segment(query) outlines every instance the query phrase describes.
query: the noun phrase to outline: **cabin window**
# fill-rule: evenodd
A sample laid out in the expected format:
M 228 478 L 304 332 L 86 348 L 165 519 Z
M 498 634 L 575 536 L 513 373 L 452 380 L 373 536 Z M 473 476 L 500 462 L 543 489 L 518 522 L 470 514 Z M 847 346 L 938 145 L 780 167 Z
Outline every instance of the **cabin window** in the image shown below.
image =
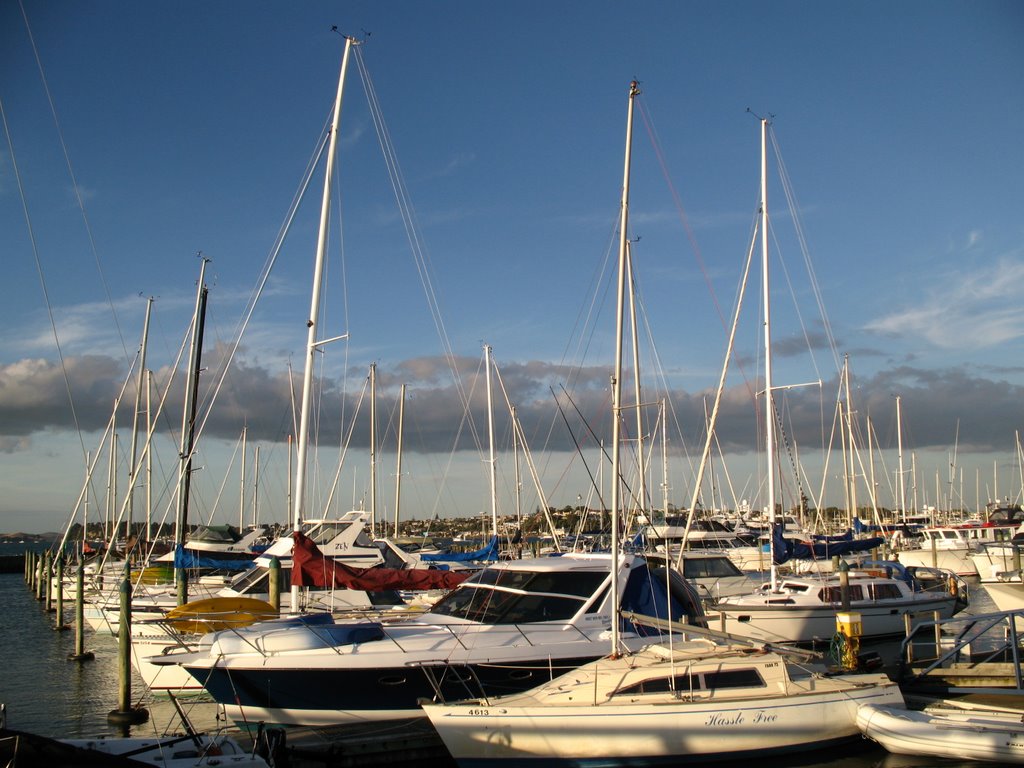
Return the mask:
M 764 687 L 765 683 L 756 669 L 736 669 L 734 670 L 724 670 L 706 673 L 702 675 L 704 687 L 710 689 Z
M 874 600 L 899 599 L 903 595 L 895 584 L 883 583 L 877 583 L 873 585 Z
M 807 584 L 798 583 L 784 582 L 781 585 L 781 589 L 793 593 L 805 593 L 811 590 Z M 770 583 L 762 585 L 762 591 L 771 591 L 772 585 Z
M 683 693 L 701 690 L 765 687 L 765 683 L 759 672 L 754 668 L 710 671 L 697 675 L 684 674 L 673 676 L 647 679 L 616 690 L 613 695 L 628 695 L 665 693 L 673 691 Z
M 614 691 L 613 696 L 626 695 L 664 693 L 672 691 L 688 691 L 700 689 L 700 678 L 687 675 L 678 675 L 674 677 L 661 677 L 644 680 Z
M 842 589 L 838 586 L 830 586 L 822 589 L 819 593 L 819 597 L 822 602 L 831 603 L 842 603 Z M 865 600 L 862 586 L 858 584 L 857 585 L 851 584 L 848 589 L 849 599 L 853 601 Z

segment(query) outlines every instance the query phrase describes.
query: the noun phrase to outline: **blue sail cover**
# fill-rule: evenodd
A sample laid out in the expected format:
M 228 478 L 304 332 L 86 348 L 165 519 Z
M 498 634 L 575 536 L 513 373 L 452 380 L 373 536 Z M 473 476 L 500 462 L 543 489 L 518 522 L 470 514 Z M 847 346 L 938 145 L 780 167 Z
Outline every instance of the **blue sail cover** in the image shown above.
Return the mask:
M 878 547 L 885 543 L 885 539 L 881 537 L 858 539 L 849 538 L 836 541 L 803 542 L 784 538 L 782 533 L 783 529 L 780 524 L 776 524 L 773 531 L 773 544 L 772 548 L 773 562 L 777 565 L 781 565 L 791 559 L 826 559 L 851 553 L 867 551 Z
M 425 554 L 420 555 L 421 560 L 427 562 L 461 562 L 494 561 L 498 559 L 499 544 L 498 537 L 494 536 L 486 547 L 473 552 L 459 553 L 447 553 Z
M 175 550 L 174 567 L 180 569 L 188 569 L 203 568 L 240 571 L 248 569 L 254 566 L 254 561 L 250 559 L 241 559 L 227 560 L 200 556 L 193 551 L 178 545 Z

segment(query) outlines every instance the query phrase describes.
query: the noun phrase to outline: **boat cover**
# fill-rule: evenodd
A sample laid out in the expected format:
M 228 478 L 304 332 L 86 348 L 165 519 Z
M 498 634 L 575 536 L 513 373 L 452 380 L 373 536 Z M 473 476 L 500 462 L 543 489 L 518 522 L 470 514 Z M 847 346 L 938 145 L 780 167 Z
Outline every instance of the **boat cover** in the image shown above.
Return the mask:
M 360 568 L 337 562 L 324 556 L 313 541 L 301 532 L 293 532 L 294 544 L 292 558 L 291 584 L 295 586 L 348 588 L 374 592 L 389 590 L 415 590 L 450 589 L 467 579 L 471 573 L 429 569 L 394 569 L 378 567 Z
M 473 552 L 455 553 L 456 552 L 442 553 L 425 553 L 420 555 L 420 559 L 425 562 L 461 562 L 494 561 L 498 560 L 499 546 L 498 537 L 494 536 L 486 547 L 480 549 Z
M 773 532 L 773 562 L 777 565 L 781 565 L 791 559 L 829 559 L 834 556 L 840 556 L 855 552 L 862 552 L 877 548 L 886 542 L 882 536 L 862 539 L 848 539 L 837 541 L 828 541 L 808 542 L 784 538 L 782 525 L 777 523 Z
M 253 560 L 245 559 L 220 559 L 215 557 L 201 556 L 197 554 L 195 550 L 191 550 L 178 545 L 175 550 L 174 567 L 178 569 L 211 568 L 209 569 L 245 570 L 254 566 Z

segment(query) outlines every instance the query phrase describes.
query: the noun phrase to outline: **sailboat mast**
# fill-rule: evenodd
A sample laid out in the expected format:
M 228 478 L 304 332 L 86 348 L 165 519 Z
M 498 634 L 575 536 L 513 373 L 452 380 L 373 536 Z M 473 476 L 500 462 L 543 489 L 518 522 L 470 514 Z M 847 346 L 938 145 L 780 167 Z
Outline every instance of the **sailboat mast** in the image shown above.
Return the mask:
M 246 506 L 245 502 L 246 484 L 246 447 L 247 425 L 243 427 L 241 438 L 240 486 L 239 515 L 239 533 L 245 530 L 244 515 Z
M 139 359 L 139 370 L 133 419 L 129 460 L 129 476 L 132 480 L 127 491 L 126 541 L 131 535 L 133 520 L 134 492 L 138 470 L 136 466 L 137 457 L 139 422 L 143 393 L 146 377 L 146 355 L 153 297 L 149 297 L 147 301 Z
M 852 399 L 850 386 L 848 356 L 846 354 L 844 368 L 844 383 L 846 407 L 847 445 L 849 460 L 849 472 L 848 476 L 849 490 L 849 503 L 847 509 L 847 516 L 846 523 L 848 528 L 852 528 L 854 519 L 858 514 L 857 491 L 857 477 L 856 479 L 854 428 Z
M 633 355 L 633 372 L 636 413 L 636 422 L 637 462 L 639 472 L 638 485 L 638 497 L 639 511 L 644 512 L 647 508 L 647 464 L 644 453 L 644 429 L 640 374 L 639 334 L 638 329 L 632 254 L 630 245 L 627 241 L 627 281 L 630 311 L 631 339 Z
M 254 529 L 258 527 L 258 500 L 259 482 L 260 460 L 260 446 L 256 445 L 254 451 L 253 484 L 252 485 L 253 490 L 252 505 L 252 526 Z
M 370 451 L 370 525 L 371 537 L 375 537 L 377 533 L 377 426 L 376 399 L 376 364 L 372 363 L 369 370 L 370 390 L 371 394 L 370 403 L 369 447 Z M 383 533 L 386 537 L 386 519 Z
M 404 413 L 406 390 L 406 384 L 402 384 L 400 392 L 400 397 L 396 454 L 397 452 L 396 465 L 395 509 L 394 518 L 394 534 L 397 540 L 399 533 L 399 525 L 402 469 L 404 418 Z
M 612 422 L 611 511 L 611 593 L 613 604 L 611 627 L 612 653 L 617 655 L 619 642 L 619 623 L 618 608 L 620 543 L 619 539 L 621 407 L 624 309 L 628 243 L 628 216 L 633 113 L 635 97 L 640 91 L 636 80 L 630 83 L 627 119 L 623 183 L 622 187 L 616 317 L 615 356 L 612 384 Z
M 900 511 L 903 523 L 906 523 L 906 517 L 907 511 L 905 489 L 905 474 L 903 458 L 902 430 L 901 423 L 902 419 L 901 414 L 901 396 L 896 394 L 896 415 L 897 425 L 898 459 L 899 483 L 898 483 Z
M 353 39 L 346 37 L 333 114 L 326 167 L 311 297 L 311 305 L 307 325 L 308 330 L 303 381 L 295 480 L 292 498 L 292 523 L 294 532 L 300 532 L 304 511 L 306 469 L 310 427 L 312 386 L 316 350 L 322 342 L 317 341 L 317 325 L 319 320 L 321 287 L 327 240 L 331 189 L 338 137 L 338 131 L 345 78 Z M 299 586 L 292 585 L 291 590 L 291 611 L 297 611 L 299 606 Z
M 151 444 L 153 431 L 153 419 L 151 403 L 153 384 L 153 373 L 150 369 L 147 373 L 146 382 L 146 404 L 147 446 L 145 450 L 146 503 L 144 537 L 142 551 L 148 553 L 150 537 L 152 536 L 152 511 L 153 507 L 152 488 L 152 452 Z
M 182 550 L 187 532 L 190 488 L 199 374 L 200 369 L 208 290 L 205 284 L 205 268 L 210 259 L 202 258 L 190 345 L 190 357 L 187 377 L 179 458 L 179 477 L 175 545 L 176 560 L 175 567 L 175 580 L 177 587 L 177 601 L 180 606 L 188 601 L 188 585 L 187 570 L 178 564 L 177 557 Z
M 496 468 L 494 441 L 494 428 L 491 374 L 492 360 L 492 349 L 489 345 L 485 345 L 486 387 L 488 418 L 490 499 L 492 526 L 492 535 L 497 535 L 498 528 L 497 513 Z
M 774 410 L 773 406 L 771 341 L 770 324 L 770 297 L 767 196 L 767 119 L 761 119 L 761 204 L 760 209 L 762 270 L 764 343 L 765 353 L 765 428 L 767 479 L 767 498 L 771 536 L 774 543 L 775 505 Z M 777 567 L 773 555 L 770 567 L 771 582 L 774 588 L 777 583 Z

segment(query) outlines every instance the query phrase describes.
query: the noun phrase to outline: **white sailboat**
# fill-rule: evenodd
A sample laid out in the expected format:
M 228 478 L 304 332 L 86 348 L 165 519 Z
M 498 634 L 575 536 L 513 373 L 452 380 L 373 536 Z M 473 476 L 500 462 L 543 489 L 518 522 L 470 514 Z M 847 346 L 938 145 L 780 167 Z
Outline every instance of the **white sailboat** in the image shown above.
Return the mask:
M 476 572 L 423 614 L 392 622 L 343 620 L 268 622 L 237 630 L 226 630 L 205 636 L 195 653 L 171 653 L 153 662 L 179 665 L 204 685 L 232 720 L 303 725 L 322 725 L 424 717 L 418 703 L 422 698 L 469 696 L 477 689 L 519 692 L 605 654 L 611 637 L 613 647 L 642 648 L 660 631 L 619 619 L 618 606 L 678 621 L 703 615 L 695 589 L 664 562 L 638 555 L 619 553 L 616 541 L 614 553 L 578 553 L 500 562 Z
M 947 589 L 945 579 L 935 583 L 926 591 L 922 583 L 893 573 L 900 567 L 852 571 L 847 574 L 831 573 L 795 578 L 780 579 L 777 568 L 777 536 L 773 535 L 770 580 L 753 593 L 722 598 L 715 606 L 720 628 L 729 633 L 773 642 L 810 643 L 830 640 L 836 633 L 836 613 L 844 609 L 844 593 L 849 575 L 854 577 L 846 594 L 845 609 L 861 613 L 862 638 L 901 634 L 904 630 L 904 615 L 926 611 L 936 612 L 945 619 L 966 607 L 966 595 L 959 590 Z M 760 222 L 765 370 L 764 379 L 765 456 L 767 472 L 767 505 L 770 523 L 774 528 L 776 520 L 775 437 L 776 431 L 772 368 L 771 304 L 767 194 L 767 120 L 761 119 L 761 189 Z M 714 624 L 714 615 L 708 619 Z
M 860 702 L 900 704 L 903 696 L 885 674 L 830 676 L 796 663 L 792 654 L 741 642 L 710 641 L 708 630 L 672 623 L 677 639 L 622 654 L 613 634 L 611 655 L 587 664 L 540 687 L 524 693 L 450 704 L 424 704 L 423 708 L 450 753 L 461 766 L 512 765 L 564 765 L 569 766 L 646 765 L 686 758 L 690 760 L 740 758 L 823 747 L 860 735 L 854 722 Z M 625 178 L 622 203 L 622 240 L 616 374 L 613 380 L 614 425 L 618 424 L 622 292 L 628 203 L 629 163 L 633 104 L 639 89 L 635 81 L 630 85 Z M 613 444 L 612 531 L 617 529 L 617 442 Z

